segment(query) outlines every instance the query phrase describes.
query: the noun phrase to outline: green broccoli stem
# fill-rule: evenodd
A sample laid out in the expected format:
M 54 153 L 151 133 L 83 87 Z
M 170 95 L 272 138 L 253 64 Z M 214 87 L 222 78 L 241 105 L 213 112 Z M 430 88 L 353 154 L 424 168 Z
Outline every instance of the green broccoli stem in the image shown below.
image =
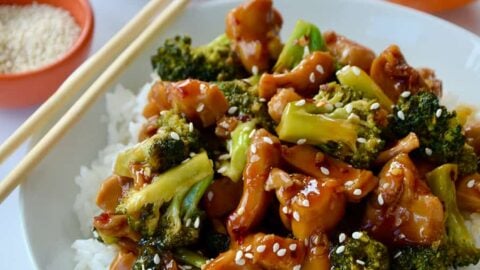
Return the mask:
M 172 230 L 177 232 L 181 230 L 182 226 L 181 211 L 182 213 L 182 202 L 187 194 L 188 190 L 181 190 L 183 191 L 177 193 L 173 198 L 170 203 L 164 215 L 168 218 L 171 225 L 174 229 Z
M 314 25 L 310 23 L 306 22 L 302 20 L 298 20 L 293 31 L 281 52 L 279 57 L 274 67 L 274 72 L 281 72 L 286 69 L 291 70 L 301 62 L 304 56 L 305 52 L 305 46 L 307 46 L 309 52 L 320 51 L 326 51 L 326 45 L 322 35 L 319 29 Z M 305 41 L 306 43 L 301 42 Z
M 185 221 L 192 218 L 198 211 L 198 205 L 205 192 L 212 182 L 213 180 L 213 175 L 211 175 L 202 180 L 194 185 L 188 192 L 183 201 L 181 209 L 182 209 L 182 214 Z
M 347 120 L 343 119 L 336 119 L 320 114 L 315 114 L 318 109 L 314 104 L 306 104 L 302 106 L 296 106 L 294 102 L 288 104 L 284 110 L 280 123 L 277 128 L 278 135 L 281 140 L 295 143 L 299 140 L 305 140 L 309 144 L 318 145 L 327 143 L 331 141 L 339 142 L 346 145 L 352 150 L 356 149 L 357 133 L 359 129 L 358 125 Z
M 475 249 L 475 244 L 467 228 L 466 228 L 464 219 L 458 208 L 456 200 L 455 182 L 457 179 L 457 165 L 453 164 L 445 164 L 435 169 L 427 174 L 427 181 L 434 195 L 440 198 L 444 205 L 446 217 L 445 223 L 447 232 L 447 242 L 462 246 L 467 246 Z
M 208 259 L 198 253 L 192 251 L 184 248 L 177 248 L 173 253 L 175 259 L 181 262 L 186 264 L 191 265 L 200 269 L 206 262 L 207 260 Z
M 197 47 L 193 48 L 194 53 L 206 53 L 208 54 L 210 50 L 213 50 L 217 48 L 227 47 L 230 46 L 230 41 L 226 35 L 227 34 L 222 34 L 217 37 L 208 43 Z
M 241 124 L 237 126 L 231 134 L 231 140 L 228 142 L 229 144 L 230 162 L 228 168 L 224 175 L 228 177 L 233 181 L 236 182 L 241 179 L 244 167 L 245 167 L 248 148 L 250 144 L 250 140 L 249 136 L 254 129 L 257 122 L 256 120 L 252 120 Z

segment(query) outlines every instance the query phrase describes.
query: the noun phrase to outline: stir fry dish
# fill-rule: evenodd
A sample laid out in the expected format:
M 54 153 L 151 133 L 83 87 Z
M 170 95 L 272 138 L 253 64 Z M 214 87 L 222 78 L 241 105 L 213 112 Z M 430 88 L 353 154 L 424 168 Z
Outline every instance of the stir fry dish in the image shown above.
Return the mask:
M 191 269 L 360 270 L 409 269 L 440 270 L 478 264 L 480 251 L 466 225 L 466 213 L 480 212 L 480 177 L 478 165 L 480 150 L 480 123 L 473 121 L 472 111 L 464 108 L 453 111 L 440 104 L 442 84 L 431 69 L 411 67 L 397 45 L 391 45 L 378 55 L 367 47 L 333 31 L 323 32 L 314 24 L 299 20 L 287 40 L 281 41 L 282 17 L 270 0 L 250 0 L 228 12 L 226 19 L 226 31 L 206 45 L 194 46 L 189 36 L 179 36 L 167 39 L 151 58 L 153 68 L 160 78 L 151 88 L 144 111 L 145 121 L 137 144 L 118 154 L 111 176 L 104 181 L 98 193 L 96 204 L 104 211 L 93 219 L 93 227 L 99 241 L 117 247 L 118 253 L 110 269 Z

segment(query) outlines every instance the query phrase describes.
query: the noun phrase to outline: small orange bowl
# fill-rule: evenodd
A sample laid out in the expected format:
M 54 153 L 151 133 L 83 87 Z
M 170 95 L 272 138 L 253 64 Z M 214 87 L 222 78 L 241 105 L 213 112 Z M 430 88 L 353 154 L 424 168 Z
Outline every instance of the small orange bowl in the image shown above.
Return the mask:
M 0 0 L 0 5 L 28 5 L 34 2 L 41 4 L 47 4 L 67 10 L 75 20 L 81 29 L 80 36 L 71 48 L 66 52 L 64 56 L 52 63 L 46 65 L 34 70 L 19 73 L 5 74 L 0 74 L 0 108 L 10 108 L 31 106 L 42 102 L 52 95 L 69 75 L 86 59 L 89 53 L 92 41 L 94 22 L 94 18 L 91 6 L 88 0 Z

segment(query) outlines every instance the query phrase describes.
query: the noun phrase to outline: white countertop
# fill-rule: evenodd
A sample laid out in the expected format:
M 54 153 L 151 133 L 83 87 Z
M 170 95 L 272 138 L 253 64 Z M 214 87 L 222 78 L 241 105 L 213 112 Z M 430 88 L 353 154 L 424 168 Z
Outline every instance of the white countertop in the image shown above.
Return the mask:
M 19 205 L 18 190 L 17 190 L 0 205 L 0 269 L 33 269 L 28 253 L 21 223 Z M 96 25 L 92 51 L 96 51 L 134 15 L 149 0 L 89 0 L 92 4 L 95 13 Z M 437 15 L 480 35 L 480 1 L 459 9 L 442 13 Z M 4 110 L 0 109 L 0 142 L 3 142 L 22 122 L 26 120 L 36 107 L 12 110 Z M 22 157 L 26 153 L 26 148 L 24 145 L 19 151 L 3 164 L 0 165 L 0 179 L 3 179 L 6 175 Z

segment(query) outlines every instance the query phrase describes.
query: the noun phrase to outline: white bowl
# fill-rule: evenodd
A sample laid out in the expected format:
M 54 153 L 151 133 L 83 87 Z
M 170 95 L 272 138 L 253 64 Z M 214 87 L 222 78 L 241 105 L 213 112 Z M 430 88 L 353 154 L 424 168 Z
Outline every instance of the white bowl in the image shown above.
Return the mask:
M 279 0 L 274 3 L 281 12 L 284 19 L 283 36 L 288 35 L 296 20 L 303 19 L 315 23 L 323 30 L 332 29 L 374 49 L 378 53 L 388 45 L 394 43 L 400 46 L 410 64 L 414 66 L 427 66 L 435 69 L 438 75 L 443 81 L 446 92 L 453 93 L 466 103 L 475 104 L 480 101 L 478 93 L 480 82 L 480 38 L 456 26 L 431 16 L 377 0 L 369 1 L 340 0 L 332 1 L 305 0 L 301 1 Z M 76 215 L 73 211 L 74 198 L 79 191 L 73 180 L 78 173 L 81 165 L 88 164 L 97 157 L 97 152 L 106 145 L 107 128 L 99 116 L 105 113 L 105 99 L 101 98 L 75 127 L 71 129 L 32 172 L 25 183 L 21 187 L 20 197 L 25 233 L 33 261 L 37 268 L 72 269 L 74 264 L 71 245 L 74 240 L 82 237 Z M 149 57 L 163 38 L 185 33 L 190 35 L 197 44 L 206 43 L 224 30 L 224 18 L 227 11 L 237 5 L 240 1 L 224 1 L 218 0 L 193 2 L 159 38 L 150 48 L 137 58 L 118 81 L 130 89 L 138 89 L 148 80 L 151 69 Z

